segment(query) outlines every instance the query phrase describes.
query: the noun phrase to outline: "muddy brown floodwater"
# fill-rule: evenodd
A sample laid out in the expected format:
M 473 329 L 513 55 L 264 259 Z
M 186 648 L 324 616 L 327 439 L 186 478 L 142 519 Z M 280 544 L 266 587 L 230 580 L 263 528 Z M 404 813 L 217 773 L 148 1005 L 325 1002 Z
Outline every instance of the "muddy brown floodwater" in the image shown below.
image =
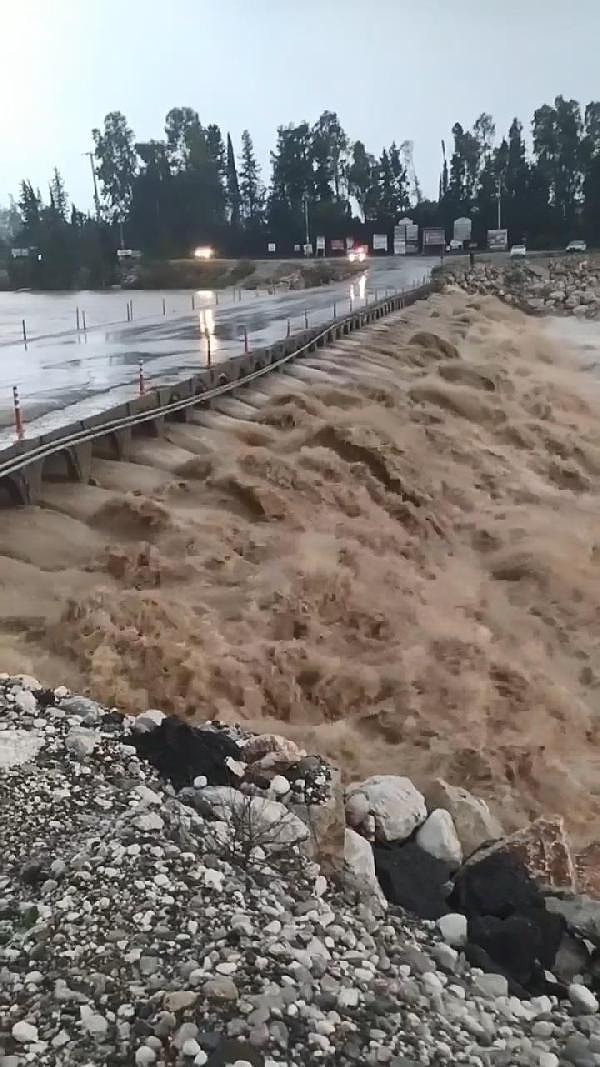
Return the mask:
M 563 812 L 580 844 L 598 836 L 600 776 L 600 461 L 598 385 L 566 345 L 553 345 L 538 323 L 490 299 L 447 292 L 383 322 L 222 404 L 221 411 L 194 415 L 196 422 L 169 426 L 165 439 L 135 438 L 130 462 L 95 460 L 92 485 L 46 484 L 42 507 L 5 510 L 0 514 L 0 660 L 5 670 L 30 672 L 48 683 L 64 683 L 132 711 L 152 705 L 197 719 L 213 717 L 271 725 L 340 761 L 347 778 L 367 772 L 408 773 L 418 784 L 437 773 L 493 799 L 509 827 L 540 811 Z

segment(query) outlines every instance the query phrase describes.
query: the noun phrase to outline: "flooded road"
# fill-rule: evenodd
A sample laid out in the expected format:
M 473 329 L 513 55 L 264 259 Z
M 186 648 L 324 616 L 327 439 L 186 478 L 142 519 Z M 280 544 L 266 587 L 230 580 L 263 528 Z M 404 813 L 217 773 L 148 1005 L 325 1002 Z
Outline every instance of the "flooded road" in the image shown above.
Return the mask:
M 213 363 L 243 352 L 245 329 L 252 349 L 269 345 L 285 336 L 289 319 L 291 333 L 325 322 L 388 292 L 401 290 L 422 281 L 438 260 L 422 257 L 404 260 L 384 259 L 372 262 L 365 274 L 326 287 L 272 294 L 244 290 L 159 292 L 151 291 L 72 292 L 61 294 L 0 293 L 0 446 L 13 442 L 12 387 L 18 385 L 26 426 L 32 434 L 46 432 L 70 421 L 95 414 L 131 397 L 136 391 L 141 360 L 147 384 L 170 384 L 193 374 L 206 365 L 208 332 Z M 127 322 L 127 301 L 132 300 L 133 321 Z M 22 325 L 25 318 L 28 343 L 23 342 Z M 78 310 L 80 329 L 76 328 Z

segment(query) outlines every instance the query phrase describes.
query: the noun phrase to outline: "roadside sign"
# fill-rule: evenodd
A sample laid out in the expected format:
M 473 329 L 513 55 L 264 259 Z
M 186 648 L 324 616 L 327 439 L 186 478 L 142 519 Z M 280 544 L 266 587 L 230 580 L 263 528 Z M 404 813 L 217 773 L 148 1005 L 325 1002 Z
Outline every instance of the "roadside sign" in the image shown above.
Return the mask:
M 388 251 L 388 239 L 387 234 L 373 234 L 372 245 L 374 251 Z
M 301 246 L 299 243 L 295 243 L 294 246 L 294 252 L 300 252 L 301 250 Z
M 401 238 L 394 237 L 394 255 L 406 255 L 407 248 L 405 239 L 403 237 Z
M 325 235 L 316 235 L 316 252 L 322 251 L 323 253 L 325 250 Z
M 330 243 L 331 251 L 343 252 L 345 248 L 345 243 L 343 239 L 332 239 Z
M 304 255 L 306 256 L 310 256 L 313 252 L 313 248 L 312 243 L 305 243 L 303 247 Z
M 423 248 L 431 249 L 432 248 L 445 248 L 445 229 L 438 227 L 428 227 L 423 230 Z
M 505 251 L 508 246 L 508 233 L 507 229 L 495 229 L 487 231 L 487 238 L 488 248 L 491 250 Z
M 466 217 L 461 217 L 454 220 L 453 229 L 453 239 L 462 242 L 469 241 L 471 237 L 472 222 L 470 218 Z
M 346 236 L 345 241 L 346 250 L 351 250 L 354 246 L 354 239 L 351 237 L 347 237 Z
M 276 243 L 274 242 L 269 242 L 267 246 L 267 251 L 270 253 L 274 253 L 276 250 Z

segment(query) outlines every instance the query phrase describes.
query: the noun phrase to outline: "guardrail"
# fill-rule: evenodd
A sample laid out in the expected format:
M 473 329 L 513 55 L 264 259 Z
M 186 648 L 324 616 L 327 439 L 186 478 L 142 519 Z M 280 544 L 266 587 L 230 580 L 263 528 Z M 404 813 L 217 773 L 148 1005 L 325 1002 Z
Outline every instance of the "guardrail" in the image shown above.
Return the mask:
M 0 480 L 10 479 L 24 469 L 44 462 L 48 457 L 89 444 L 95 440 L 132 429 L 137 426 L 171 416 L 226 395 L 279 369 L 302 355 L 429 295 L 432 285 L 427 281 L 412 289 L 400 291 L 364 308 L 355 310 L 320 327 L 302 331 L 300 345 L 294 335 L 275 345 L 218 363 L 173 386 L 159 386 L 148 388 L 143 396 L 92 418 L 93 426 L 82 422 L 76 430 L 74 424 L 28 440 L 20 440 L 0 451 Z M 160 393 L 168 388 L 170 394 L 191 389 L 190 394 L 160 403 Z M 203 385 L 207 377 L 212 378 L 218 371 L 225 380 L 208 388 Z M 252 364 L 253 369 L 228 380 L 227 374 L 243 368 L 245 363 Z M 118 415 L 116 412 L 140 405 L 143 409 Z M 153 392 L 159 403 L 150 404 Z

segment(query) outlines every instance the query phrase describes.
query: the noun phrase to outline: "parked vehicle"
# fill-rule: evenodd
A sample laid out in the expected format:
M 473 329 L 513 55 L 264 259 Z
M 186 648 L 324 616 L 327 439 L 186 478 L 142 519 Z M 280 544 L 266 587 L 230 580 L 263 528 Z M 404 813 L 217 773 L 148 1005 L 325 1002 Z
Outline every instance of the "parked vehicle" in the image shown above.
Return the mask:
M 366 258 L 367 254 L 367 249 L 363 246 L 357 246 L 347 251 L 347 257 L 350 262 L 364 262 Z
M 566 253 L 581 253 L 586 252 L 587 248 L 586 241 L 577 239 L 569 242 L 566 248 Z
M 527 254 L 527 250 L 525 244 L 518 244 L 512 246 L 510 250 L 510 258 L 525 258 Z
M 447 251 L 451 253 L 455 253 L 462 252 L 464 248 L 464 242 L 460 240 L 456 239 L 451 239 L 447 247 Z

